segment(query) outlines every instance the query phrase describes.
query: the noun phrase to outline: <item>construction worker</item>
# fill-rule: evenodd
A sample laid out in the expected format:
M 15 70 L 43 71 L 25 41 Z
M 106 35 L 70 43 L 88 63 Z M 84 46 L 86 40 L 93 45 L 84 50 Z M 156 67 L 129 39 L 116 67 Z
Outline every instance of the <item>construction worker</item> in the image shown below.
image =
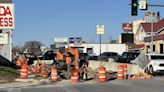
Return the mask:
M 70 71 L 70 66 L 72 61 L 70 56 L 67 54 L 66 58 L 67 70 L 68 71 Z
M 62 69 L 64 68 L 64 64 L 65 64 L 63 56 L 61 52 L 59 51 L 57 54 L 57 61 L 59 65 L 59 68 Z

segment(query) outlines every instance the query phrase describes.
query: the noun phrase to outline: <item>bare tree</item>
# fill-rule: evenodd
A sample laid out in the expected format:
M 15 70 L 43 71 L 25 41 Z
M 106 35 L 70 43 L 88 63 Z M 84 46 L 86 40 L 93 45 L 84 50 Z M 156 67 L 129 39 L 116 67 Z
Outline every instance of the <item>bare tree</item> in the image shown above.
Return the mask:
M 24 50 L 28 50 L 28 51 L 36 54 L 40 54 L 41 52 L 41 47 L 43 44 L 41 42 L 37 41 L 28 41 L 26 42 L 25 43 L 23 48 Z

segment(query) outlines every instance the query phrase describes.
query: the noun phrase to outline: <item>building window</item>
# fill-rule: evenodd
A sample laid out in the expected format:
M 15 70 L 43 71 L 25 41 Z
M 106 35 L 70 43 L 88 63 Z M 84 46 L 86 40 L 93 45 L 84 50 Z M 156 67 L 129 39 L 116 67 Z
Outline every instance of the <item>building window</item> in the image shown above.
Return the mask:
M 163 54 L 164 53 L 163 44 L 160 44 L 160 53 Z
M 146 53 L 150 53 L 150 46 L 147 46 Z
M 153 45 L 153 52 L 155 52 L 155 45 Z

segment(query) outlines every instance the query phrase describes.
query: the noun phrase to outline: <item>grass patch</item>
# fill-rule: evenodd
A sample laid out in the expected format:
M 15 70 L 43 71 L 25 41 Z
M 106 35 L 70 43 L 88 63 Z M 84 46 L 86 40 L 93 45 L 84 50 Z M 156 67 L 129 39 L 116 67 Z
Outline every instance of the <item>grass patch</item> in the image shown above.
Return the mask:
M 8 82 L 14 82 L 15 78 L 19 78 L 20 73 L 18 73 L 20 72 L 15 69 L 8 67 L 6 67 L 0 66 L 0 80 L 6 80 Z

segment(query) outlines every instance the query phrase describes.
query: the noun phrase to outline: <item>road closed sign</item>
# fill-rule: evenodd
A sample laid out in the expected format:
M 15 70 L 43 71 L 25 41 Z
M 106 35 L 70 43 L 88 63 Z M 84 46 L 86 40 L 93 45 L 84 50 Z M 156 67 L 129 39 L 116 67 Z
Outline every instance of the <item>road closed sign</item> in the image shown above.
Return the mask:
M 14 29 L 14 5 L 12 4 L 6 4 L 2 3 L 1 5 L 0 3 L 0 29 Z

